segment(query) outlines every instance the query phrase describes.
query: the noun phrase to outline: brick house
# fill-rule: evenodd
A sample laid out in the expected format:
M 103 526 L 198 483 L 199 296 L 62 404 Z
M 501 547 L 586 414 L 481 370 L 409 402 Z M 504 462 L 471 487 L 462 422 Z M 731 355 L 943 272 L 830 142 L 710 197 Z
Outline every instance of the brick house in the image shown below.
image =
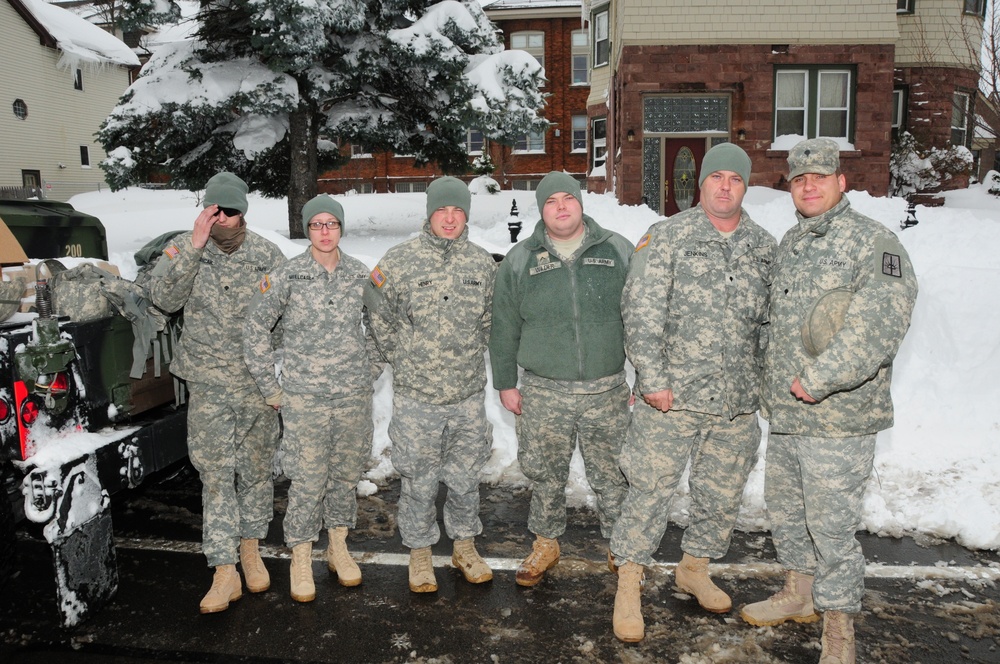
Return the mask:
M 697 5 L 639 0 L 589 0 L 588 13 L 592 29 L 591 93 L 587 103 L 591 129 L 592 166 L 587 180 L 590 191 L 614 190 L 622 204 L 645 203 L 666 215 L 697 203 L 697 173 L 704 152 L 717 142 L 733 141 L 745 149 L 753 161 L 751 184 L 784 189 L 787 151 L 800 137 L 829 136 L 842 144 L 841 163 L 850 187 L 886 196 L 889 186 L 889 162 L 893 132 L 904 129 L 935 146 L 971 145 L 976 81 L 976 60 L 982 36 L 985 0 L 858 0 L 821 4 L 796 0 L 732 3 L 708 0 Z M 603 154 L 614 156 L 607 164 L 598 163 Z
M 487 152 L 496 166 L 493 176 L 504 189 L 533 190 L 542 177 L 551 170 L 563 170 L 584 181 L 588 171 L 588 135 L 587 100 L 589 93 L 589 34 L 581 16 L 581 0 L 497 0 L 485 4 L 484 10 L 502 32 L 506 48 L 523 50 L 535 56 L 544 65 L 546 78 L 543 91 L 549 95 L 542 114 L 551 124 L 546 132 L 523 136 L 514 146 L 502 146 L 474 130 L 467 131 L 467 148 L 470 162 Z M 357 146 L 343 146 L 344 152 L 351 151 L 352 157 L 348 164 L 320 175 L 318 184 L 321 192 L 337 194 L 353 189 L 360 193 L 379 192 L 423 192 L 430 181 L 441 173 L 434 165 L 415 167 L 412 158 L 385 153 L 370 154 Z M 464 177 L 467 181 L 473 177 L 471 171 Z

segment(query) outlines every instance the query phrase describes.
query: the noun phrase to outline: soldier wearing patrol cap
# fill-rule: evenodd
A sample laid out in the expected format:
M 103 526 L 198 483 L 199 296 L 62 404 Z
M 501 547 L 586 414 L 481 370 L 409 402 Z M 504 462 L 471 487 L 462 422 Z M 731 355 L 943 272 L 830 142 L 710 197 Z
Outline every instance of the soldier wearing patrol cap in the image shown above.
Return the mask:
M 286 260 L 277 245 L 246 229 L 247 185 L 234 174 L 221 171 L 205 184 L 204 208 L 195 221 L 193 230 L 177 236 L 153 269 L 148 287 L 154 305 L 167 312 L 184 311 L 183 333 L 170 371 L 188 383 L 188 454 L 203 483 L 203 551 L 215 571 L 212 587 L 200 603 L 200 613 L 221 612 L 242 595 L 242 582 L 235 563 L 241 563 L 248 590 L 259 593 L 270 587 L 270 578 L 259 553 L 258 541 L 266 536 L 273 513 L 272 467 L 279 436 L 278 415 L 254 384 L 243 359 L 242 339 L 245 314 L 262 278 Z
M 483 531 L 479 513 L 479 473 L 491 454 L 492 434 L 485 412 L 485 351 L 490 335 L 495 263 L 491 254 L 469 240 L 467 222 L 472 199 L 467 185 L 454 177 L 437 178 L 427 189 L 426 220 L 420 235 L 388 250 L 371 273 L 363 295 L 374 337 L 384 359 L 393 366 L 393 412 L 388 432 L 393 444 L 392 463 L 401 476 L 398 522 L 402 543 L 410 549 L 409 588 L 416 593 L 436 592 L 438 588 L 432 564 L 431 547 L 440 537 L 435 503 L 441 482 L 449 489 L 443 512 L 446 534 L 454 540 L 452 562 L 470 584 L 491 581 L 492 571 L 476 550 L 473 539 Z
M 790 189 L 798 223 L 784 235 L 779 247 L 770 304 L 770 329 L 761 394 L 762 413 L 770 425 L 765 476 L 765 494 L 777 556 L 786 571 L 785 587 L 769 599 L 745 606 L 740 614 L 749 624 L 773 626 L 789 620 L 806 623 L 823 619 L 821 664 L 855 663 L 853 616 L 861 611 L 865 561 L 854 532 L 859 528 L 863 495 L 872 469 L 877 432 L 893 426 L 893 411 L 890 390 L 893 359 L 908 327 L 917 292 L 917 282 L 909 257 L 894 234 L 883 225 L 853 210 L 845 194 L 846 180 L 839 168 L 838 143 L 823 138 L 806 140 L 793 147 L 788 156 Z

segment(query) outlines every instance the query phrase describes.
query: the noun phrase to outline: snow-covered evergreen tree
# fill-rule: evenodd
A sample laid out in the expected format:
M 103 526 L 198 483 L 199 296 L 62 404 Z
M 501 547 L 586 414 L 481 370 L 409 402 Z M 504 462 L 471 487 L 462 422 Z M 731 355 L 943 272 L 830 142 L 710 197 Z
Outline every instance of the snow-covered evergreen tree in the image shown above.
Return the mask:
M 467 128 L 476 128 L 495 141 L 512 143 L 518 136 L 547 125 L 537 112 L 544 104 L 539 88 L 542 72 L 535 58 L 521 51 L 504 51 L 494 26 L 476 2 L 412 0 L 208 0 L 201 5 L 196 39 L 159 48 L 100 129 L 99 139 L 110 157 L 102 165 L 114 189 L 145 180 L 155 172 L 167 172 L 175 186 L 197 189 L 214 173 L 225 168 L 242 176 L 253 189 L 269 196 L 288 196 L 291 233 L 302 236 L 297 211 L 317 192 L 316 174 L 344 163 L 337 142 L 349 142 L 373 150 L 415 155 L 418 164 L 434 161 L 446 172 L 461 173 L 469 170 L 464 141 Z M 170 0 L 127 0 L 129 21 L 158 21 L 172 15 Z

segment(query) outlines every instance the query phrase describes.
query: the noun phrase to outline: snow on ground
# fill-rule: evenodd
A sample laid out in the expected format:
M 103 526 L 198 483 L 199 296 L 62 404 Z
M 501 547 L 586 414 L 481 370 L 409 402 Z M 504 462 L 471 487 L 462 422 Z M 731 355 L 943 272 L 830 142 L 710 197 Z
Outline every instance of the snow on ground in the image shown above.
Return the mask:
M 898 232 L 914 263 L 921 288 L 910 329 L 894 366 L 895 428 L 880 434 L 875 464 L 862 519 L 866 530 L 885 535 L 919 534 L 956 540 L 972 548 L 1000 549 L 1000 485 L 995 478 L 1000 466 L 1000 313 L 996 293 L 1000 291 L 1000 202 L 980 185 L 947 194 L 944 208 L 917 207 L 918 226 L 900 232 L 899 225 L 906 216 L 906 201 L 850 192 L 854 207 Z M 200 207 L 198 192 L 131 189 L 120 192 L 83 194 L 70 200 L 76 208 L 99 217 L 105 223 L 112 260 L 128 278 L 137 271 L 130 255 L 149 240 L 169 230 L 190 229 Z M 424 194 L 373 194 L 336 197 L 345 207 L 343 250 L 373 267 L 387 248 L 419 232 L 425 216 Z M 470 223 L 470 238 L 495 253 L 506 253 L 510 246 L 507 221 L 514 200 L 524 224 L 521 239 L 530 233 L 539 216 L 533 193 L 502 191 L 498 195 L 474 195 Z M 487 481 L 520 485 L 527 482 L 517 467 L 513 416 L 501 408 L 495 391 L 487 385 L 487 411 L 494 428 L 494 454 L 485 471 Z M 620 206 L 611 195 L 584 194 L 585 213 L 635 242 L 658 216 L 644 206 Z M 304 250 L 305 240 L 289 240 L 286 201 L 250 196 L 249 227 L 277 243 L 289 257 Z M 744 201 L 748 213 L 778 238 L 794 223 L 794 209 L 788 193 L 753 186 Z M 376 384 L 376 436 L 373 452 L 379 463 L 366 475 L 375 482 L 391 473 L 387 429 L 391 408 L 391 379 L 387 370 Z M 744 496 L 740 528 L 755 530 L 768 528 L 763 499 L 764 446 Z M 568 491 L 572 504 L 593 504 L 577 452 Z M 686 525 L 687 487 L 672 501 L 671 519 Z

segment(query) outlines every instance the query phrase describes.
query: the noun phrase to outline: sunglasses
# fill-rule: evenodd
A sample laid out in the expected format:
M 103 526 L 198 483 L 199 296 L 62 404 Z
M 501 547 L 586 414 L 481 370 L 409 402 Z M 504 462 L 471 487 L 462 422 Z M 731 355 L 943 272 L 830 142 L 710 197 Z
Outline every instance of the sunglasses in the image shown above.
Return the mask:
M 228 217 L 235 217 L 242 214 L 240 210 L 233 208 L 218 206 L 218 211 L 225 214 Z

